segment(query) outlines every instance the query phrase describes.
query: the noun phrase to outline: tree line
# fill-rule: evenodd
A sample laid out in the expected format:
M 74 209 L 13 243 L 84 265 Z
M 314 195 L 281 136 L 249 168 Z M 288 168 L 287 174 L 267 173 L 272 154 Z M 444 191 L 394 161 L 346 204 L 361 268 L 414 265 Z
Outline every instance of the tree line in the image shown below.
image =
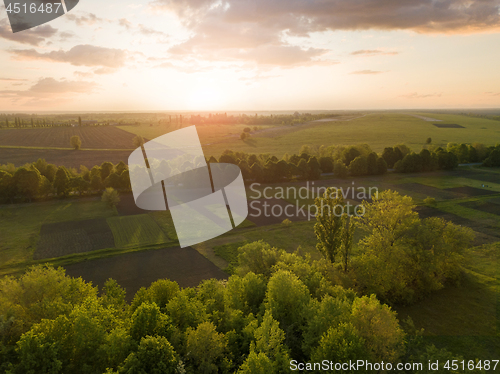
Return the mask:
M 80 195 L 101 193 L 106 187 L 121 191 L 131 191 L 129 172 L 127 165 L 122 162 L 115 165 L 109 162 L 105 162 L 99 166 L 94 166 L 91 170 L 81 165 L 80 170 L 49 164 L 43 159 L 39 159 L 35 162 L 15 169 L 13 164 L 0 165 L 0 202 L 30 202 L 35 198 L 66 197 L 72 194 Z
M 34 128 L 57 127 L 70 127 L 76 122 L 71 120 L 61 121 L 56 121 L 52 118 L 42 118 L 30 116 L 28 118 L 24 118 L 15 116 L 13 118 L 9 118 L 6 114 L 4 118 L 0 120 L 0 128 L 5 126 L 7 128 L 27 128 L 29 127 Z M 77 120 L 78 126 L 99 126 L 108 125 L 108 123 L 99 123 L 88 125 L 90 124 L 82 124 L 82 120 L 80 115 Z
M 210 163 L 231 163 L 239 166 L 246 181 L 253 181 L 268 183 L 296 180 L 318 180 L 322 173 L 332 173 L 336 177 L 379 175 L 386 173 L 389 167 L 399 173 L 455 169 L 459 163 L 482 162 L 483 166 L 494 167 L 500 166 L 500 145 L 487 147 L 476 143 L 472 145 L 449 143 L 447 148 L 423 149 L 417 154 L 404 144 L 385 148 L 381 155 L 372 151 L 368 145 L 320 147 L 316 149 L 307 145 L 302 147 L 299 154 L 285 155 L 280 159 L 269 154 L 250 154 L 225 150 L 218 160 L 212 156 L 206 161 Z M 83 195 L 99 193 L 110 187 L 119 191 L 131 191 L 128 166 L 122 162 L 114 165 L 108 161 L 89 169 L 81 165 L 80 170 L 49 164 L 42 158 L 35 162 L 18 168 L 11 164 L 0 165 L 0 202 L 30 201 L 34 198 L 63 197 L 73 194 Z
M 380 175 L 386 173 L 389 168 L 399 173 L 416 172 L 422 172 L 438 170 L 451 170 L 457 167 L 459 163 L 471 163 L 482 162 L 484 166 L 500 166 L 500 145 L 487 147 L 482 144 L 475 143 L 472 145 L 449 143 L 446 149 L 441 147 L 426 149 L 422 149 L 419 153 L 415 153 L 407 145 L 397 145 L 393 147 L 386 147 L 381 154 L 374 153 L 367 144 L 347 146 L 315 147 L 306 145 L 302 146 L 298 154 L 289 155 L 285 154 L 282 159 L 266 154 L 250 154 L 228 150 L 224 151 L 219 159 L 210 158 L 210 162 L 219 162 L 232 163 L 239 166 L 246 180 L 254 180 L 260 182 L 279 182 L 294 179 L 311 180 L 318 179 L 322 173 L 333 173 L 334 176 L 342 178 L 347 176 Z

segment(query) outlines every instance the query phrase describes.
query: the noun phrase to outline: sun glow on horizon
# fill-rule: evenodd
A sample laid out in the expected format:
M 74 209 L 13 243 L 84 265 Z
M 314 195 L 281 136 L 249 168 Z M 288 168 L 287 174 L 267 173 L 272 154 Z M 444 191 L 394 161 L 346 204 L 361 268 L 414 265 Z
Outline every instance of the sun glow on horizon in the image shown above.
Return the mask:
M 189 97 L 187 101 L 187 109 L 192 110 L 212 110 L 224 107 L 225 101 L 221 90 L 217 88 L 213 87 L 202 87 L 193 91 Z

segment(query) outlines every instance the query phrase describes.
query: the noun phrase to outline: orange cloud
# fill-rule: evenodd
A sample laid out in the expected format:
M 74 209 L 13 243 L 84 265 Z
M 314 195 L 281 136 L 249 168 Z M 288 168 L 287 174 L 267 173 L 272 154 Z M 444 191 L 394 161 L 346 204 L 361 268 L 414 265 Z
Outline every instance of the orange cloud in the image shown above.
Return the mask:
M 69 63 L 75 66 L 104 67 L 112 69 L 116 69 L 124 66 L 126 61 L 127 53 L 125 50 L 111 48 L 107 48 L 90 45 L 78 45 L 67 51 L 62 50 L 43 53 L 38 52 L 34 49 L 22 50 L 11 50 L 10 52 L 19 59 L 30 60 L 44 60 L 48 61 Z

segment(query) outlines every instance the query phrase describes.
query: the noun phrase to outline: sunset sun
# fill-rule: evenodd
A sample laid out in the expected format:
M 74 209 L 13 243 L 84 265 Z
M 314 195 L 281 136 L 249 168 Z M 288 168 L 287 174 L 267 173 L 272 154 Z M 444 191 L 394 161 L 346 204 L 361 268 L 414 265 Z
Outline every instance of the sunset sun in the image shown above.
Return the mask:
M 193 110 L 215 110 L 222 107 L 224 105 L 222 93 L 220 89 L 213 87 L 201 87 L 193 90 L 191 94 L 188 98 L 187 105 L 188 109 Z

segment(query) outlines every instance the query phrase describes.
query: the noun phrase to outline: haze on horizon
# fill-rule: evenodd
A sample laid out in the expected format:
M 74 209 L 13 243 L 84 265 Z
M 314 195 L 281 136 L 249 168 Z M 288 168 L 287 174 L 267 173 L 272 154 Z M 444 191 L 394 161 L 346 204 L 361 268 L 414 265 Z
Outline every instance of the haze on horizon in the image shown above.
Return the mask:
M 84 0 L 72 12 L 37 28 L 13 34 L 8 23 L 5 7 L 0 17 L 0 112 L 29 111 L 158 111 L 162 110 L 207 111 L 268 111 L 300 109 L 315 110 L 337 110 L 437 108 L 500 108 L 500 0 L 403 0 L 399 1 L 379 0 L 290 1 L 286 0 L 140 0 L 110 1 Z

